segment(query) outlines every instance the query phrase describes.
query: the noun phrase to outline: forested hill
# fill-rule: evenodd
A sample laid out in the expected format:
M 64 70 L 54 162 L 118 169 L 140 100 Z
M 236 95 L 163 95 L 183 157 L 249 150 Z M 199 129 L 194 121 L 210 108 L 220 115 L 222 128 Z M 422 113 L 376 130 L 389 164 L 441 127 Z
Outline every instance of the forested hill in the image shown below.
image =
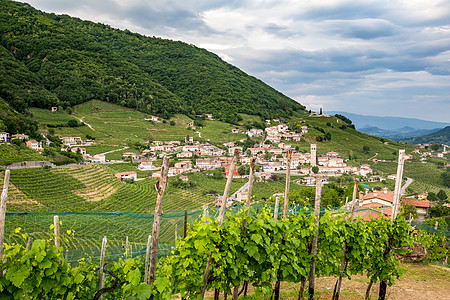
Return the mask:
M 175 113 L 193 114 L 212 113 L 224 120 L 232 120 L 236 112 L 261 115 L 263 118 L 289 116 L 298 111 L 305 110 L 303 106 L 260 81 L 225 62 L 216 55 L 203 49 L 184 43 L 146 36 L 67 16 L 44 13 L 33 8 L 29 5 L 12 1 L 0 0 L 0 96 L 16 110 L 23 111 L 29 106 L 48 108 L 52 106 L 60 106 L 64 108 L 93 99 L 104 100 L 168 118 Z

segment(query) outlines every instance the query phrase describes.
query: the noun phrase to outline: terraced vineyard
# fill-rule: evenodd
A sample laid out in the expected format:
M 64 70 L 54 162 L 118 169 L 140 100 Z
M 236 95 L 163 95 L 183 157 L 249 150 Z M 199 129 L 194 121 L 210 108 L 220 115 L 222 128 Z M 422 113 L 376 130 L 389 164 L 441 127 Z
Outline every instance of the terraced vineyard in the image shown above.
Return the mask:
M 26 147 L 22 148 L 18 146 L 14 145 L 0 144 L 0 165 L 7 165 L 11 164 L 15 162 L 30 161 L 48 161 L 48 158 L 31 149 Z
M 53 173 L 50 169 L 38 168 L 26 169 L 12 170 L 10 180 L 18 189 L 30 198 L 35 200 L 43 206 L 38 209 L 44 211 L 83 211 L 87 208 L 84 207 L 85 203 L 84 199 L 73 192 L 75 190 L 85 188 L 85 184 L 79 180 L 65 173 Z
M 86 187 L 73 192 L 83 198 L 87 201 L 98 201 L 106 198 L 115 193 L 120 186 L 120 182 L 117 181 L 113 173 L 102 167 L 97 165 L 91 165 L 87 166 L 65 167 L 54 168 L 53 173 L 67 173 L 71 175 L 84 183 Z

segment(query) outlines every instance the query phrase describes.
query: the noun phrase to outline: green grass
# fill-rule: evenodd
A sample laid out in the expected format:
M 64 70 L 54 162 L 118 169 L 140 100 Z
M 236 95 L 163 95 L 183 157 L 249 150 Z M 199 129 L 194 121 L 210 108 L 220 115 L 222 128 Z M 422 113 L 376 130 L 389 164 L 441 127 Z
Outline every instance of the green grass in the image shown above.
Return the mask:
M 52 112 L 48 109 L 35 108 L 31 107 L 29 109 L 35 119 L 41 124 L 57 125 L 61 125 L 66 126 L 69 120 L 76 120 L 76 118 L 75 118 L 64 111 L 60 111 Z
M 224 142 L 235 141 L 246 138 L 246 135 L 241 133 L 233 133 L 230 131 L 234 128 L 238 128 L 243 129 L 242 127 L 219 121 L 214 120 L 214 121 L 205 120 L 204 122 L 205 126 L 200 130 L 202 139 L 223 143 Z M 195 140 L 195 135 L 194 138 Z
M 144 120 L 150 118 L 149 114 L 142 113 L 135 110 L 96 100 L 93 100 L 74 107 L 74 115 L 82 119 L 93 127 L 96 133 L 100 135 L 98 142 L 104 142 L 106 138 L 112 139 L 116 144 L 123 145 L 128 141 L 133 142 L 142 142 L 146 139 L 160 140 L 164 141 L 175 140 L 181 140 L 188 134 L 192 135 L 192 131 L 187 129 L 190 119 L 183 115 L 175 115 L 171 120 L 175 121 L 176 126 L 170 126 L 169 121 L 164 124 L 163 122 L 151 122 Z

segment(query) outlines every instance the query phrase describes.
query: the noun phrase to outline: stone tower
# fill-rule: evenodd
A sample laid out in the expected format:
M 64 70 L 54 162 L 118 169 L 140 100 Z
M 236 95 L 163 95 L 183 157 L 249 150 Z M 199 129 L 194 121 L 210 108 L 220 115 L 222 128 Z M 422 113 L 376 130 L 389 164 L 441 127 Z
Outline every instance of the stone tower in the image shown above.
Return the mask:
M 311 144 L 311 148 L 310 153 L 311 151 L 310 162 L 311 166 L 316 166 L 317 164 L 317 157 L 316 148 L 316 144 Z

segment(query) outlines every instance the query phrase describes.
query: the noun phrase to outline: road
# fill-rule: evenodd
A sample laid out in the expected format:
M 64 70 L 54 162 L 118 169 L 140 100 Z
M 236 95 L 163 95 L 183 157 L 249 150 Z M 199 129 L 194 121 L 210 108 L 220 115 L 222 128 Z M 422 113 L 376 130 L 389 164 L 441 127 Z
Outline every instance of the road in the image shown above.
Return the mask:
M 237 195 L 239 192 L 243 192 L 243 191 L 247 190 L 248 186 L 248 181 L 234 193 L 229 197 L 229 199 L 234 200 L 236 200 Z
M 401 188 L 400 194 L 403 195 L 407 194 L 406 193 L 406 190 L 408 187 L 413 181 L 414 180 L 410 178 L 406 178 L 406 182 Z

